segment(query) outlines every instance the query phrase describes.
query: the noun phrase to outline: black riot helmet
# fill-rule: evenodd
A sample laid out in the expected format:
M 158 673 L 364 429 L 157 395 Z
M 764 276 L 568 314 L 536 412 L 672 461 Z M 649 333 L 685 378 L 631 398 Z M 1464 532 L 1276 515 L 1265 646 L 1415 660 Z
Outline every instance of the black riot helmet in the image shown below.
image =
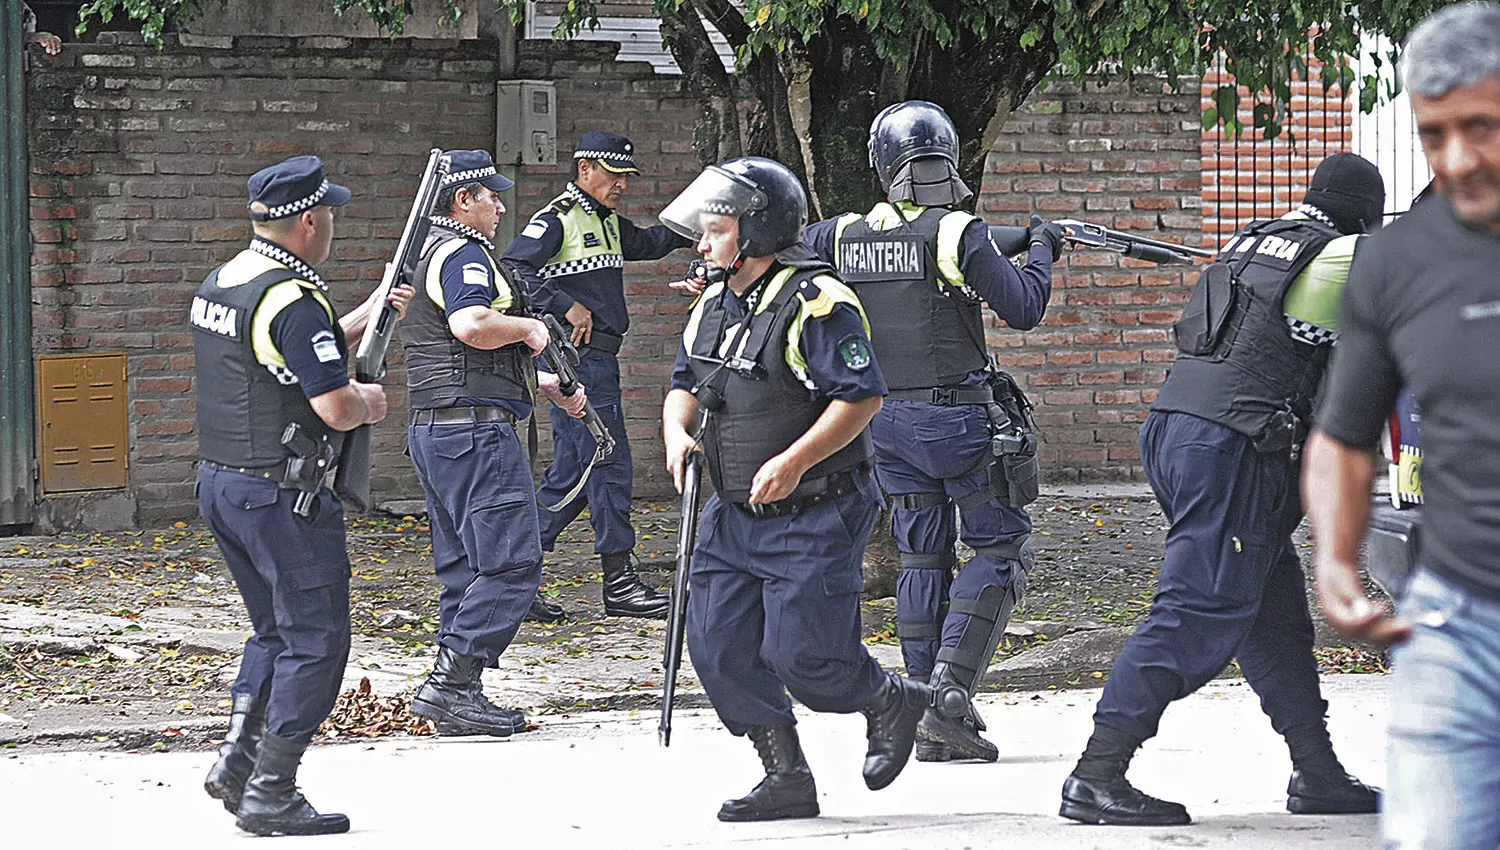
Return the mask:
M 776 161 L 761 157 L 740 157 L 707 168 L 661 212 L 659 218 L 669 229 L 691 239 L 702 238 L 701 216 L 706 213 L 733 217 L 739 220 L 739 248 L 744 257 L 771 256 L 801 241 L 808 214 L 807 197 L 800 182 L 790 170 Z
M 920 157 L 940 157 L 956 168 L 960 143 L 955 126 L 945 111 L 934 103 L 917 99 L 894 104 L 881 111 L 871 124 L 868 146 L 870 164 L 877 174 L 883 189 L 889 190 L 902 165 Z

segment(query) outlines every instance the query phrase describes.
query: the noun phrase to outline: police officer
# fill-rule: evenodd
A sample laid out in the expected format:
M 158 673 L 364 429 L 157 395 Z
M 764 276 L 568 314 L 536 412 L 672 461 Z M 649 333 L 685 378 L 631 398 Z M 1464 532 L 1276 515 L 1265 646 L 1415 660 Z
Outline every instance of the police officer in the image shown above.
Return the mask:
M 811 817 L 820 813 L 814 781 L 799 744 L 789 693 L 813 711 L 866 714 L 869 744 L 863 772 L 867 786 L 878 791 L 894 780 L 909 758 L 928 696 L 926 685 L 882 671 L 860 642 L 859 592 L 862 586 L 862 555 L 881 500 L 870 473 L 873 451 L 867 425 L 881 404 L 885 383 L 870 349 L 867 326 L 856 296 L 800 243 L 808 206 L 802 187 L 790 170 L 771 160 L 749 156 L 706 169 L 660 216 L 674 230 L 697 239 L 697 250 L 723 280 L 710 286 L 695 305 L 686 327 L 663 412 L 666 456 L 680 491 L 686 456 L 701 436 L 715 492 L 705 507 L 692 563 L 687 639 L 693 665 L 722 721 L 734 735 L 749 735 L 763 763 L 767 778 L 746 796 L 723 804 L 719 820 L 742 821 Z
M 893 501 L 893 533 L 902 559 L 897 598 L 899 636 L 908 675 L 931 682 L 939 700 L 919 726 L 918 760 L 997 759 L 997 748 L 978 734 L 983 725 L 968 700 L 982 679 L 1013 609 L 1024 593 L 1026 573 L 1034 562 L 1027 541 L 1032 527 L 1023 505 L 1035 496 L 1035 446 L 1017 387 L 993 366 L 985 345 L 982 309 L 986 302 L 1012 329 L 1029 330 L 1041 322 L 1051 293 L 1051 265 L 1063 245 L 1060 225 L 1035 225 L 1026 265 L 1019 269 L 995 247 L 981 218 L 953 208 L 973 196 L 957 173 L 958 140 L 953 123 L 940 106 L 924 101 L 905 101 L 882 110 L 870 127 L 869 156 L 888 198 L 866 214 L 850 213 L 809 226 L 805 240 L 854 289 L 869 316 L 873 346 L 891 391 L 872 423 L 879 483 Z M 955 575 L 955 501 L 961 509 L 962 538 L 977 554 Z M 992 437 L 1016 437 L 1017 456 L 999 459 L 992 453 Z
M 1175 329 L 1179 355 L 1141 431 L 1142 464 L 1169 523 L 1165 555 L 1151 611 L 1114 663 L 1094 716 L 1094 729 L 1080 760 L 1062 790 L 1061 816 L 1089 823 L 1167 825 L 1191 822 L 1184 806 L 1144 795 L 1124 778 L 1129 763 L 1141 743 L 1155 735 L 1165 707 L 1205 684 L 1235 658 L 1276 730 L 1287 742 L 1293 764 L 1287 807 L 1293 813 L 1356 813 L 1376 811 L 1379 793 L 1348 775 L 1332 750 L 1312 647 L 1314 637 L 1301 566 L 1291 535 L 1303 516 L 1299 488 L 1300 448 L 1337 328 L 1338 305 L 1360 235 L 1380 223 L 1384 202 L 1384 184 L 1374 164 L 1344 152 L 1321 162 L 1299 209 L 1276 219 L 1255 222 L 1235 235 L 1203 273 Z
M 335 702 L 350 645 L 349 578 L 343 512 L 338 498 L 325 486 L 345 431 L 384 419 L 388 408 L 382 387 L 348 379 L 346 338 L 361 334 L 374 305 L 371 299 L 337 321 L 323 280 L 313 267 L 329 258 L 335 208 L 350 201 L 350 190 L 327 181 L 319 158 L 301 155 L 255 173 L 247 182 L 254 237 L 249 247 L 211 273 L 192 301 L 200 457 L 196 487 L 200 510 L 241 593 L 253 626 L 234 685 L 231 727 L 205 785 L 207 792 L 237 814 L 237 826 L 258 835 L 346 833 L 350 823 L 343 814 L 319 814 L 296 789 L 296 774 L 304 751 Z M 411 295 L 410 287 L 393 292 L 392 301 L 402 312 Z
M 531 284 L 537 309 L 556 315 L 572 328 L 572 341 L 581 348 L 579 379 L 588 387 L 594 405 L 615 440 L 615 451 L 594 467 L 580 496 L 556 511 L 542 511 L 541 543 L 544 550 L 551 551 L 560 532 L 588 506 L 603 571 L 603 601 L 606 615 L 653 618 L 665 617 L 667 597 L 640 582 L 631 562 L 636 537 L 630 519 L 633 468 L 622 408 L 617 356 L 629 324 L 622 270 L 626 260 L 654 260 L 690 243 L 663 226 L 640 228 L 615 211 L 632 175 L 639 174 L 631 141 L 608 132 L 585 132 L 574 155 L 575 176 L 562 193 L 536 214 L 504 255 L 517 262 Z M 536 497 L 541 504 L 556 505 L 576 486 L 596 448 L 592 437 L 583 423 L 553 410 L 554 463 L 545 474 Z M 565 616 L 562 608 L 539 598 L 533 608 L 533 619 L 555 621 Z
M 526 293 L 498 270 L 492 240 L 505 209 L 497 193 L 510 189 L 514 183 L 497 172 L 489 153 L 481 150 L 451 150 L 415 276 L 421 288 L 402 330 L 412 414 L 409 427 L 410 454 L 424 490 L 432 534 L 435 572 L 442 585 L 438 650 L 434 670 L 412 699 L 412 712 L 435 720 L 439 735 L 485 734 L 503 737 L 527 729 L 522 712 L 497 708 L 482 695 L 481 672 L 494 664 L 515 635 L 536 594 L 542 569 L 537 516 L 528 458 L 516 434 L 514 423 L 531 415 L 536 375 L 533 357 L 548 344 L 546 325 L 529 315 Z M 584 392 L 563 399 L 552 374 L 543 391 L 576 416 L 583 411 Z

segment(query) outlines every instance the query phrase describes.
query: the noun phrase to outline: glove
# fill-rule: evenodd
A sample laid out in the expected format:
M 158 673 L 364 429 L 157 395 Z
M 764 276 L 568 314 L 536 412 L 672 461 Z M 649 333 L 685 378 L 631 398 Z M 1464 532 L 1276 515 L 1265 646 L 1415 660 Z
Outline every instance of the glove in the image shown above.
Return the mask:
M 1040 244 L 1050 249 L 1053 263 L 1057 262 L 1060 258 L 1065 242 L 1067 231 L 1061 224 L 1045 222 L 1040 216 L 1033 215 L 1030 220 L 1030 244 Z

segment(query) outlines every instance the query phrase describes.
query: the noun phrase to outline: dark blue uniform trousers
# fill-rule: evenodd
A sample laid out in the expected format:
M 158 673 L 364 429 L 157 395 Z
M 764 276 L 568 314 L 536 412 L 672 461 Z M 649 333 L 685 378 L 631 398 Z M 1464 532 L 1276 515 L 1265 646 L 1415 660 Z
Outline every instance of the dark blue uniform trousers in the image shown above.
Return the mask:
M 813 711 L 851 713 L 869 704 L 886 676 L 861 642 L 860 593 L 863 586 L 862 557 L 881 500 L 872 481 L 858 491 L 786 516 L 757 518 L 715 495 L 706 503 L 691 567 L 687 643 L 694 668 L 724 725 L 737 736 L 756 726 L 787 726 L 795 723 L 788 693 Z
M 578 372 L 589 398 L 616 442 L 614 451 L 595 466 L 583 491 L 574 501 L 558 512 L 542 511 L 541 541 L 543 549 L 550 552 L 563 529 L 579 516 L 586 505 L 590 510 L 590 521 L 595 533 L 595 553 L 606 554 L 630 552 L 635 546 L 635 533 L 630 520 L 633 474 L 633 464 L 623 416 L 618 359 L 614 355 L 587 346 L 583 350 Z M 549 408 L 554 442 L 554 458 L 537 491 L 537 502 L 554 505 L 574 487 L 595 453 L 595 441 L 581 420 L 571 417 L 554 405 Z
M 540 584 L 542 555 L 538 535 L 538 520 L 528 459 L 512 425 L 504 422 L 413 425 L 409 426 L 410 454 L 425 492 L 431 530 L 436 577 L 441 582 L 439 643 L 463 656 L 483 658 L 492 665 L 514 638 Z
M 1286 452 L 1260 454 L 1246 437 L 1220 425 L 1187 414 L 1152 411 L 1142 429 L 1141 446 L 1144 469 L 1170 525 L 1156 596 L 1149 614 L 1115 662 L 1095 713 L 1095 721 L 1143 740 L 1155 735 L 1165 707 L 1209 682 L 1235 658 L 1278 734 L 1322 727 L 1327 706 L 1321 695 L 1312 648 L 1314 633 L 1307 602 L 1305 580 L 1291 536 L 1301 518 L 1299 467 Z
M 199 464 L 196 489 L 200 512 L 216 541 L 245 604 L 254 633 L 245 646 L 239 672 L 231 691 L 236 697 L 248 695 L 264 704 L 268 733 L 308 744 L 334 705 L 350 648 L 349 571 L 342 506 L 326 487 L 317 496 L 309 519 L 292 513 L 298 493 L 267 479 Z
M 946 494 L 951 500 L 965 497 L 989 485 L 988 471 L 981 461 L 989 458 L 989 428 L 985 409 L 979 405 L 944 406 L 904 400 L 887 400 L 872 423 L 878 481 L 887 494 Z M 898 577 L 897 618 L 905 624 L 936 624 L 948 598 L 976 599 L 985 586 L 1009 587 L 1020 562 L 980 552 L 953 577 L 949 567 L 934 569 L 903 569 Z M 901 553 L 952 555 L 958 535 L 953 503 L 914 510 L 893 509 L 892 532 Z M 1003 496 L 962 512 L 962 540 L 975 550 L 1019 540 L 1031 532 L 1031 522 L 1023 509 L 1013 508 Z M 931 672 L 940 643 L 938 638 L 902 638 L 901 648 L 909 676 L 925 681 Z M 957 646 L 969 618 L 967 614 L 951 613 L 941 620 L 941 647 Z

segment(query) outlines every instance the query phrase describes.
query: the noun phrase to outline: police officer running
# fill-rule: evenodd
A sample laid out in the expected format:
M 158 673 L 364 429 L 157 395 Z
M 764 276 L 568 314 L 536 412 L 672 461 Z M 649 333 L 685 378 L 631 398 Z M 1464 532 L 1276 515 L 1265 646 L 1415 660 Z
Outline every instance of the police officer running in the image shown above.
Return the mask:
M 528 457 L 515 432 L 515 423 L 531 415 L 537 375 L 533 359 L 549 342 L 545 324 L 529 316 L 527 296 L 497 270 L 492 239 L 505 209 L 497 193 L 510 189 L 514 182 L 497 172 L 489 152 L 457 149 L 446 154 L 450 167 L 442 180 L 415 278 L 421 288 L 402 330 L 412 414 L 409 427 L 410 454 L 424 490 L 432 535 L 435 572 L 442 585 L 438 650 L 434 670 L 412 699 L 412 713 L 435 719 L 438 735 L 485 734 L 502 737 L 527 729 L 523 712 L 497 708 L 483 696 L 482 668 L 492 666 L 513 639 L 536 594 L 541 574 L 541 547 Z M 542 390 L 572 415 L 582 414 L 585 393 L 562 397 L 554 374 L 543 378 Z
M 807 212 L 806 195 L 793 173 L 775 161 L 749 156 L 708 168 L 661 213 L 662 222 L 697 241 L 697 249 L 720 280 L 707 288 L 689 316 L 663 412 L 667 464 L 680 490 L 687 455 L 703 437 L 715 493 L 705 506 L 691 568 L 687 639 L 693 665 L 722 721 L 734 735 L 749 735 L 761 758 L 767 778 L 744 797 L 726 802 L 717 815 L 723 822 L 813 817 L 820 813 L 814 781 L 799 744 L 789 693 L 813 711 L 866 714 L 869 746 L 863 772 L 867 786 L 876 791 L 890 784 L 906 765 L 928 697 L 926 685 L 882 670 L 860 642 L 859 592 L 862 586 L 862 555 L 881 500 L 870 473 L 873 451 L 867 425 L 881 404 L 885 382 L 870 350 L 868 330 L 858 298 L 800 243 Z
M 333 209 L 351 200 L 349 189 L 329 182 L 317 156 L 298 156 L 257 172 L 247 181 L 254 237 L 249 247 L 210 274 L 192 301 L 200 457 L 196 488 L 200 510 L 241 593 L 253 626 L 234 685 L 231 725 L 204 789 L 237 816 L 236 825 L 251 833 L 305 835 L 347 832 L 350 822 L 343 814 L 319 814 L 296 789 L 296 774 L 305 749 L 334 705 L 350 646 L 349 571 L 342 504 L 327 487 L 345 431 L 382 420 L 388 410 L 383 388 L 348 379 L 346 339 L 361 334 L 374 305 L 371 299 L 337 321 L 322 277 L 312 267 L 328 258 L 333 234 Z M 392 292 L 391 302 L 403 313 L 413 291 L 405 286 Z
M 1064 244 L 1060 225 L 1035 225 L 1027 265 L 1019 269 L 995 247 L 981 218 L 953 208 L 973 197 L 957 173 L 958 141 L 953 122 L 937 104 L 914 100 L 891 105 L 878 114 L 870 127 L 869 158 L 888 197 L 867 214 L 849 213 L 809 226 L 805 240 L 856 293 L 868 314 L 874 350 L 891 391 L 872 423 L 878 481 L 893 502 L 892 526 L 901 561 L 897 596 L 898 632 L 908 675 L 931 682 L 936 699 L 918 730 L 917 760 L 997 759 L 998 749 L 978 734 L 984 725 L 968 700 L 981 682 L 1034 562 L 1028 540 L 1032 525 L 1023 506 L 1037 495 L 1036 440 L 1018 387 L 991 363 L 984 340 L 983 304 L 988 303 L 1010 327 L 1027 331 L 1041 322 L 1051 294 L 1051 266 Z M 962 537 L 977 555 L 957 573 L 955 503 L 961 509 Z
M 630 140 L 608 132 L 585 132 L 573 156 L 575 175 L 562 194 L 537 213 L 504 254 L 526 275 L 537 309 L 556 315 L 572 329 L 572 342 L 582 349 L 578 375 L 615 442 L 614 452 L 596 464 L 580 496 L 557 511 L 542 512 L 541 546 L 551 552 L 559 535 L 587 506 L 603 571 L 603 603 L 607 616 L 665 618 L 668 597 L 640 582 L 631 560 L 636 536 L 630 520 L 633 467 L 622 410 L 618 353 L 629 324 L 623 279 L 623 263 L 628 260 L 655 260 L 690 243 L 661 225 L 641 229 L 615 211 L 631 175 L 640 174 Z M 555 457 L 536 494 L 542 504 L 557 504 L 576 486 L 595 450 L 594 439 L 582 423 L 555 410 L 551 414 Z M 563 608 L 538 597 L 529 618 L 551 622 L 564 618 Z
M 1146 474 L 1170 526 L 1152 610 L 1114 663 L 1094 716 L 1094 729 L 1080 760 L 1062 788 L 1061 816 L 1085 822 L 1130 825 L 1189 824 L 1185 807 L 1142 794 L 1124 778 L 1130 759 L 1143 742 L 1155 735 L 1165 707 L 1201 687 L 1236 659 L 1276 730 L 1286 740 L 1293 764 L 1286 808 L 1297 815 L 1376 812 L 1379 793 L 1347 774 L 1332 749 L 1319 684 L 1304 577 L 1291 535 L 1304 515 L 1299 490 L 1300 449 L 1337 329 L 1339 304 L 1360 235 L 1380 223 L 1384 202 L 1384 184 L 1375 166 L 1354 154 L 1340 153 L 1321 162 L 1299 209 L 1274 220 L 1256 221 L 1235 235 L 1201 276 L 1175 329 L 1179 355 L 1142 429 L 1141 454 Z

